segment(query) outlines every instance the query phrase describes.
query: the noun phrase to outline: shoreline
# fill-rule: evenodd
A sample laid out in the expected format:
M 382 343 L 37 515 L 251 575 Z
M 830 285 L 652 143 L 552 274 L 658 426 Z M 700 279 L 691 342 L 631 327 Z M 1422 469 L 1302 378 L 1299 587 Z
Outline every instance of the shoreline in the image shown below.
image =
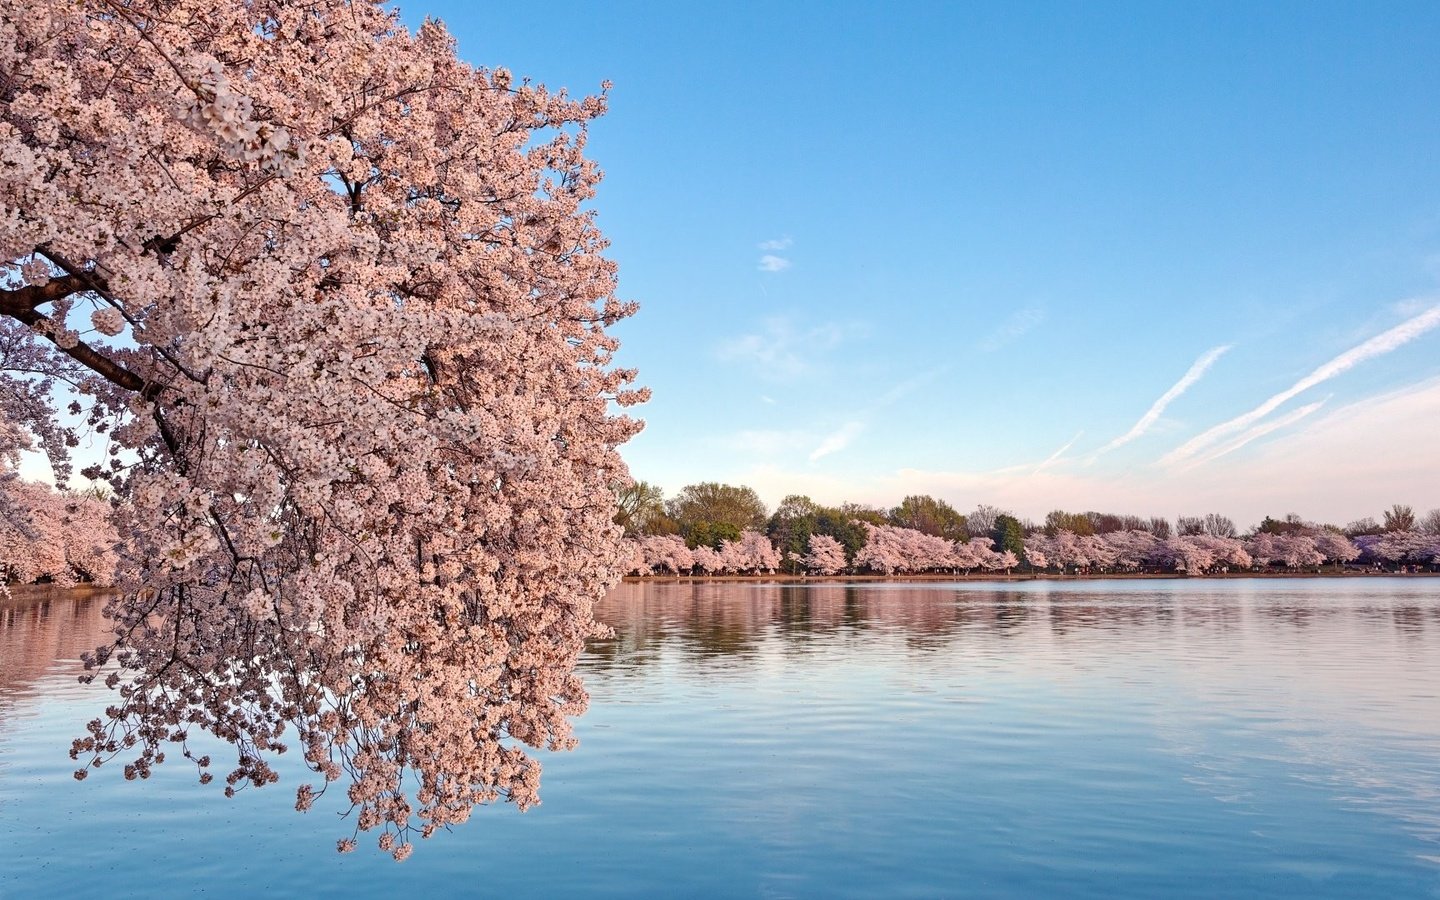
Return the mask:
M 1381 571 L 1340 571 L 1253 572 L 1247 571 L 1192 576 L 1181 573 L 1111 573 L 1089 574 L 1027 573 L 1004 574 L 992 573 L 950 574 L 934 573 L 882 575 L 874 574 L 828 575 L 791 575 L 780 573 L 764 575 L 696 575 L 660 574 L 640 576 L 626 575 L 621 579 L 625 584 L 702 582 L 809 583 L 897 582 L 985 582 L 1007 583 L 1037 581 L 1071 582 L 1080 581 L 1127 580 L 1213 580 L 1254 579 L 1258 580 L 1323 578 L 1364 579 L 1382 577 L 1409 578 L 1440 577 L 1438 571 L 1399 572 Z
M 14 584 L 8 585 L 8 596 L 0 594 L 0 604 L 26 602 L 64 597 L 75 598 L 114 592 L 113 587 L 102 587 L 86 583 L 67 588 L 52 584 L 30 584 L 22 585 Z

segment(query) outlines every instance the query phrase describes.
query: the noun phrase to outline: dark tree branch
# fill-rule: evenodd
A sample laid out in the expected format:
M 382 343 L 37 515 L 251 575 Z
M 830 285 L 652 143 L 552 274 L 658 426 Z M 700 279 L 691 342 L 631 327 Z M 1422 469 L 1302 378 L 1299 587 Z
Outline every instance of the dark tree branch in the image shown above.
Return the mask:
M 89 278 L 68 274 L 51 280 L 43 286 L 28 285 L 17 289 L 9 290 L 0 289 L 0 314 L 8 315 L 18 318 L 20 313 L 33 311 L 42 305 L 60 300 L 73 294 L 93 290 Z
M 164 388 L 161 383 L 147 380 L 82 342 L 77 342 L 74 346 L 67 348 L 56 344 L 57 348 L 70 357 L 118 386 L 140 394 L 146 400 L 152 399 Z M 6 308 L 0 310 L 36 330 L 47 334 L 54 343 L 55 322 L 35 309 L 22 307 L 14 310 Z

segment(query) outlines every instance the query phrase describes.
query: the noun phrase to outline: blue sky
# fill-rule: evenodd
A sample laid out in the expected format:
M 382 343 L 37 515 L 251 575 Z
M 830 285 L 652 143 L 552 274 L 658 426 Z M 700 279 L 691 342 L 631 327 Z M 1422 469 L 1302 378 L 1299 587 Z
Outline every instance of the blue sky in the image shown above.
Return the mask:
M 429 14 L 446 20 L 465 59 L 585 93 L 612 79 L 612 112 L 596 124 L 589 150 L 607 172 L 595 207 L 621 269 L 621 294 L 643 306 L 621 329 L 622 358 L 654 392 L 644 432 L 624 452 L 635 474 L 672 492 L 695 480 L 749 483 L 772 504 L 788 492 L 890 505 L 911 492 L 930 492 L 964 509 L 988 502 L 1039 518 L 1052 508 L 1089 508 L 1166 516 L 1222 511 L 1244 524 L 1289 511 L 1342 523 L 1396 503 L 1440 506 L 1440 316 L 1440 165 L 1440 6 L 1432 4 L 1124 4 L 548 3 L 512 17 L 419 0 L 401 8 L 410 24 Z
M 624 452 L 635 474 L 672 492 L 701 479 L 751 484 L 772 504 L 787 492 L 891 505 L 908 493 L 933 493 L 966 510 L 983 501 L 1038 518 L 1054 507 L 1167 515 L 1225 511 L 1247 525 L 1269 512 L 1344 522 L 1399 502 L 1440 507 L 1440 316 L 1426 315 L 1440 300 L 1440 5 L 1307 4 L 569 3 L 496 8 L 413 0 L 401 6 L 408 23 L 436 15 L 458 36 L 461 56 L 583 94 L 613 80 L 611 112 L 595 126 L 589 150 L 608 174 L 595 204 L 621 270 L 621 293 L 643 309 L 620 329 L 623 364 L 638 367 L 655 398 L 640 411 L 649 426 Z

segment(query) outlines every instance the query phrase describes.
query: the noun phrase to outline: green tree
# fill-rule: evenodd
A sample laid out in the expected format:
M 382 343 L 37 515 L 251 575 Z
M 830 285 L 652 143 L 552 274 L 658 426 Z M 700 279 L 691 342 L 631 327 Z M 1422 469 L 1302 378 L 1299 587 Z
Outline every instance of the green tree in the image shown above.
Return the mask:
M 966 523 L 966 517 L 944 501 L 927 495 L 912 495 L 904 498 L 900 505 L 889 511 L 888 519 L 890 524 L 953 540 L 968 540 L 970 535 Z
M 994 542 L 996 552 L 1010 551 L 1019 559 L 1024 559 L 1024 528 L 1018 519 L 1006 513 L 1001 513 L 996 516 L 989 535 Z
M 736 539 L 744 529 L 765 527 L 767 517 L 766 507 L 752 488 L 711 482 L 706 482 L 687 486 L 665 503 L 665 512 L 677 525 L 680 533 L 692 547 L 704 544 L 714 547 L 722 538 Z
M 879 508 L 857 503 L 848 502 L 835 509 L 838 513 L 850 519 L 875 525 L 881 525 L 890 524 L 887 513 Z
M 657 486 L 644 481 L 634 481 L 617 489 L 615 522 L 623 527 L 627 536 L 656 533 L 650 529 L 652 524 L 658 524 L 658 520 L 665 518 L 663 491 Z
M 1069 531 L 1078 535 L 1091 535 L 1095 533 L 1094 526 L 1090 517 L 1083 513 L 1068 513 L 1062 510 L 1055 510 L 1046 515 L 1044 529 L 1047 535 L 1052 536 L 1062 530 Z
M 688 531 L 681 531 L 689 547 L 707 546 L 718 550 L 722 542 L 726 540 L 735 541 L 740 539 L 742 529 L 731 523 L 703 521 L 690 524 Z
M 1256 529 L 1256 533 L 1261 533 L 1277 535 L 1286 535 L 1300 533 L 1308 529 L 1306 524 L 1296 513 L 1288 513 L 1283 520 L 1277 520 L 1267 515 Z
M 869 521 L 873 524 L 883 524 L 883 520 L 877 523 L 867 519 L 859 519 L 853 514 L 855 507 L 851 503 L 838 508 L 821 507 L 816 513 L 813 533 L 826 535 L 836 539 L 844 546 L 847 560 L 852 563 L 856 555 L 868 539 L 868 534 L 862 522 Z
M 808 497 L 801 495 L 790 495 L 785 497 L 770 518 L 766 528 L 767 534 L 782 555 L 782 568 L 793 575 L 800 567 L 794 558 L 787 558 L 787 554 L 798 557 L 808 552 L 809 538 L 815 533 L 816 517 L 821 508 Z

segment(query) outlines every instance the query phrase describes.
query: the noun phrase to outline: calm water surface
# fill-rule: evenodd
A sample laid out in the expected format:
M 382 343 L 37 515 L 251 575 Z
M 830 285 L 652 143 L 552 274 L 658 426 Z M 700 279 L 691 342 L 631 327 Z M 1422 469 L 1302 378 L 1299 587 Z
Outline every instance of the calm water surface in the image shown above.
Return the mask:
M 104 688 L 76 685 L 77 656 L 104 636 L 98 598 L 0 602 L 0 897 L 69 896 L 98 891 L 123 896 L 381 895 L 976 896 L 1199 896 L 1440 897 L 1440 578 L 816 586 L 651 584 L 620 587 L 598 612 L 618 636 L 594 645 L 583 664 L 593 699 L 576 753 L 544 755 L 543 806 L 523 815 L 499 806 L 424 844 L 401 866 L 372 851 L 336 856 L 333 841 L 351 830 L 329 810 L 292 812 L 295 779 L 227 801 L 181 768 L 163 765 L 149 782 L 125 783 L 116 770 L 73 781 L 68 742 L 107 702 Z

